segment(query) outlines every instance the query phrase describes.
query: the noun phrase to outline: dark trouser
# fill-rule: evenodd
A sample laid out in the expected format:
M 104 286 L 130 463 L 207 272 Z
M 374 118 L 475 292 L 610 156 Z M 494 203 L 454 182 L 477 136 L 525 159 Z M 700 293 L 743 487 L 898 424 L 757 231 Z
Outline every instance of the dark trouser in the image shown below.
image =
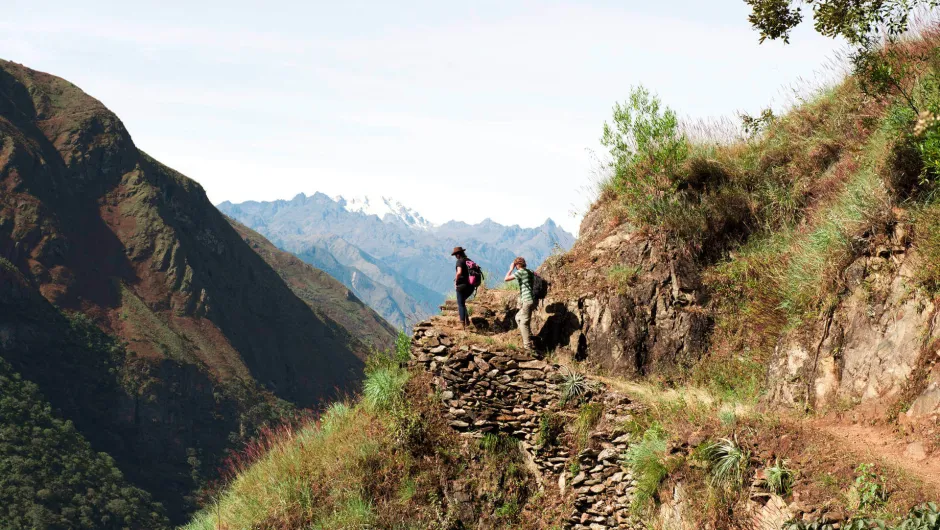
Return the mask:
M 468 285 L 458 285 L 456 288 L 456 295 L 459 318 L 461 323 L 469 323 L 469 319 L 467 315 L 466 300 L 473 294 L 473 288 Z

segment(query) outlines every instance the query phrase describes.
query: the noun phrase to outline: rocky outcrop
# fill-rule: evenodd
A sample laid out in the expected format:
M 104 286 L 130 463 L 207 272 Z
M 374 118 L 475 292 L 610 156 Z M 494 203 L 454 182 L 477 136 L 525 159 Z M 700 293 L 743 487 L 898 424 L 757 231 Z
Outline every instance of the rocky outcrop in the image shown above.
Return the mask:
M 814 323 L 791 332 L 780 340 L 768 372 L 770 402 L 787 405 L 802 404 L 818 409 L 855 407 L 859 414 L 867 416 L 883 416 L 886 411 L 908 409 L 907 417 L 926 417 L 940 413 L 940 390 L 936 373 L 929 375 L 937 360 L 938 314 L 933 300 L 915 288 L 914 273 L 918 257 L 907 249 L 905 231 L 898 229 L 891 241 L 854 261 L 844 272 L 846 291 L 838 304 Z
M 637 376 L 671 372 L 676 368 L 694 363 L 704 351 L 711 322 L 703 306 L 705 301 L 698 270 L 688 256 L 666 243 L 634 230 L 628 225 L 621 225 L 596 240 L 581 240 L 570 253 L 549 260 L 538 272 L 552 283 L 549 294 L 533 315 L 532 329 L 538 338 L 540 349 L 550 351 L 561 348 L 569 351 L 576 360 L 585 361 L 610 373 L 625 376 Z M 483 313 L 475 319 L 482 328 L 505 331 L 515 326 L 514 316 L 518 306 L 515 295 L 491 291 L 478 295 Z
M 518 439 L 538 483 L 543 487 L 558 488 L 572 499 L 574 507 L 566 527 L 576 529 L 636 528 L 629 511 L 634 485 L 633 477 L 619 462 L 621 454 L 628 448 L 630 434 L 612 432 L 607 426 L 619 425 L 628 420 L 634 405 L 624 396 L 604 391 L 593 397 L 593 403 L 603 404 L 605 419 L 590 433 L 588 446 L 578 451 L 569 446 L 545 440 L 539 425 L 552 414 L 570 424 L 576 413 L 559 405 L 559 385 L 563 376 L 558 366 L 517 351 L 459 344 L 428 321 L 415 326 L 412 364 L 433 375 L 433 385 L 440 395 L 442 411 L 452 428 L 467 436 L 480 436 L 485 433 L 501 433 Z

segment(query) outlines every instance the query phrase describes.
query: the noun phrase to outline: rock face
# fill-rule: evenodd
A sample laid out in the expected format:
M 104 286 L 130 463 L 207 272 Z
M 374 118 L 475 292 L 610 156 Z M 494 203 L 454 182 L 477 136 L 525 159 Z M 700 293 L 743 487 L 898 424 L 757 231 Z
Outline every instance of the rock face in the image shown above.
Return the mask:
M 918 258 L 907 247 L 902 230 L 893 241 L 858 259 L 845 270 L 848 291 L 833 310 L 808 327 L 791 333 L 781 340 L 769 369 L 768 379 L 771 383 L 770 401 L 786 405 L 805 404 L 817 408 L 852 405 L 862 414 L 880 415 L 900 402 L 911 407 L 907 416 L 925 417 L 939 413 L 936 374 L 930 375 L 930 367 L 935 364 L 938 315 L 933 301 L 914 289 L 913 273 Z
M 552 283 L 549 294 L 533 316 L 532 328 L 545 351 L 565 347 L 577 360 L 585 360 L 616 375 L 635 376 L 668 372 L 680 366 L 692 364 L 704 352 L 711 322 L 703 306 L 705 301 L 698 271 L 690 259 L 669 245 L 623 225 L 599 232 L 593 231 L 593 221 L 589 216 L 582 225 L 581 238 L 571 252 L 548 261 L 538 272 Z M 487 306 L 502 307 L 498 314 L 488 315 L 498 328 L 508 329 L 516 325 L 513 318 L 518 304 L 513 297 Z
M 441 409 L 453 429 L 468 436 L 479 436 L 484 433 L 503 433 L 519 440 L 538 483 L 544 487 L 558 487 L 563 493 L 572 497 L 574 508 L 565 527 L 577 529 L 639 528 L 628 512 L 635 484 L 631 473 L 620 466 L 620 456 L 628 447 L 630 436 L 599 428 L 588 434 L 590 442 L 586 448 L 576 454 L 567 446 L 541 439 L 540 420 L 548 415 L 556 415 L 569 424 L 576 413 L 564 410 L 559 404 L 558 385 L 562 378 L 557 365 L 550 364 L 524 353 L 457 344 L 428 321 L 415 326 L 412 363 L 434 375 L 434 384 L 441 398 Z M 615 393 L 605 392 L 594 396 L 593 402 L 603 405 L 606 425 L 616 425 L 628 420 L 633 406 L 626 397 Z M 572 474 L 571 469 L 576 466 L 578 473 Z
M 67 81 L 0 60 L 0 354 L 21 376 L 37 384 L 50 403 L 77 427 L 97 451 L 108 452 L 131 479 L 167 505 L 173 519 L 181 519 L 199 479 L 213 476 L 226 447 L 283 406 L 281 399 L 307 406 L 350 388 L 361 379 L 362 355 L 368 348 L 327 317 L 317 313 L 291 292 L 280 276 L 255 253 L 208 200 L 200 185 L 140 152 L 120 120 L 101 104 Z M 107 339 L 73 331 L 77 321 L 88 322 Z

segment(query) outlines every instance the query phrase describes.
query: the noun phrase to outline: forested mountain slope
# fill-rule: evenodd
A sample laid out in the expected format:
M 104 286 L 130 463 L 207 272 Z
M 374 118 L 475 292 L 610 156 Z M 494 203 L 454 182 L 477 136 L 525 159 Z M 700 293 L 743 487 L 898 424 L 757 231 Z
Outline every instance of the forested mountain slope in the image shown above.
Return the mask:
M 191 493 L 213 474 L 225 449 L 292 405 L 313 406 L 350 388 L 362 375 L 362 358 L 371 348 L 356 335 L 304 302 L 210 203 L 200 185 L 140 152 L 119 119 L 98 102 L 67 81 L 0 60 L 0 252 L 3 287 L 0 316 L 0 354 L 11 370 L 36 385 L 62 419 L 71 421 L 95 451 L 107 452 L 130 481 L 164 503 L 173 520 L 193 507 Z M 383 328 L 381 322 L 372 322 L 372 331 Z

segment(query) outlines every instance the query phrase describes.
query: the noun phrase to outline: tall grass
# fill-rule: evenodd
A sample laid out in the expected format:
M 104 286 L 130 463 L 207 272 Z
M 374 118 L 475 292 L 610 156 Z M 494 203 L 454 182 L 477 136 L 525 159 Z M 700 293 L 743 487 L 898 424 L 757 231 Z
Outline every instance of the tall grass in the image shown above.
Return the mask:
M 335 524 L 341 520 L 354 520 L 367 525 L 371 520 L 361 503 L 361 489 L 371 473 L 370 461 L 376 457 L 388 434 L 382 421 L 367 408 L 339 405 L 329 408 L 324 424 L 310 424 L 297 430 L 286 430 L 265 441 L 263 455 L 259 460 L 237 465 L 235 478 L 213 505 L 197 515 L 184 529 L 190 530 L 270 528 L 313 520 L 313 528 L 344 528 Z
M 622 458 L 622 463 L 632 470 L 636 483 L 636 489 L 633 499 L 633 506 L 635 510 L 642 510 L 649 506 L 655 497 L 662 481 L 669 474 L 665 463 L 668 437 L 660 424 L 655 423 L 644 433 L 642 439 L 630 446 Z
M 384 366 L 375 369 L 368 373 L 363 388 L 363 398 L 365 403 L 376 410 L 389 410 L 398 405 L 403 395 L 404 387 L 408 379 L 408 372 L 397 366 Z
M 838 270 L 855 256 L 859 244 L 857 238 L 877 224 L 879 214 L 889 211 L 890 198 L 879 173 L 879 166 L 885 163 L 892 145 L 889 137 L 890 132 L 882 128 L 866 147 L 863 165 L 848 181 L 832 203 L 818 213 L 814 228 L 808 234 L 797 237 L 788 251 L 789 262 L 777 283 L 781 288 L 781 306 L 791 314 L 798 314 L 812 308 L 814 304 L 820 301 L 820 292 L 826 292 L 824 282 L 837 277 Z

